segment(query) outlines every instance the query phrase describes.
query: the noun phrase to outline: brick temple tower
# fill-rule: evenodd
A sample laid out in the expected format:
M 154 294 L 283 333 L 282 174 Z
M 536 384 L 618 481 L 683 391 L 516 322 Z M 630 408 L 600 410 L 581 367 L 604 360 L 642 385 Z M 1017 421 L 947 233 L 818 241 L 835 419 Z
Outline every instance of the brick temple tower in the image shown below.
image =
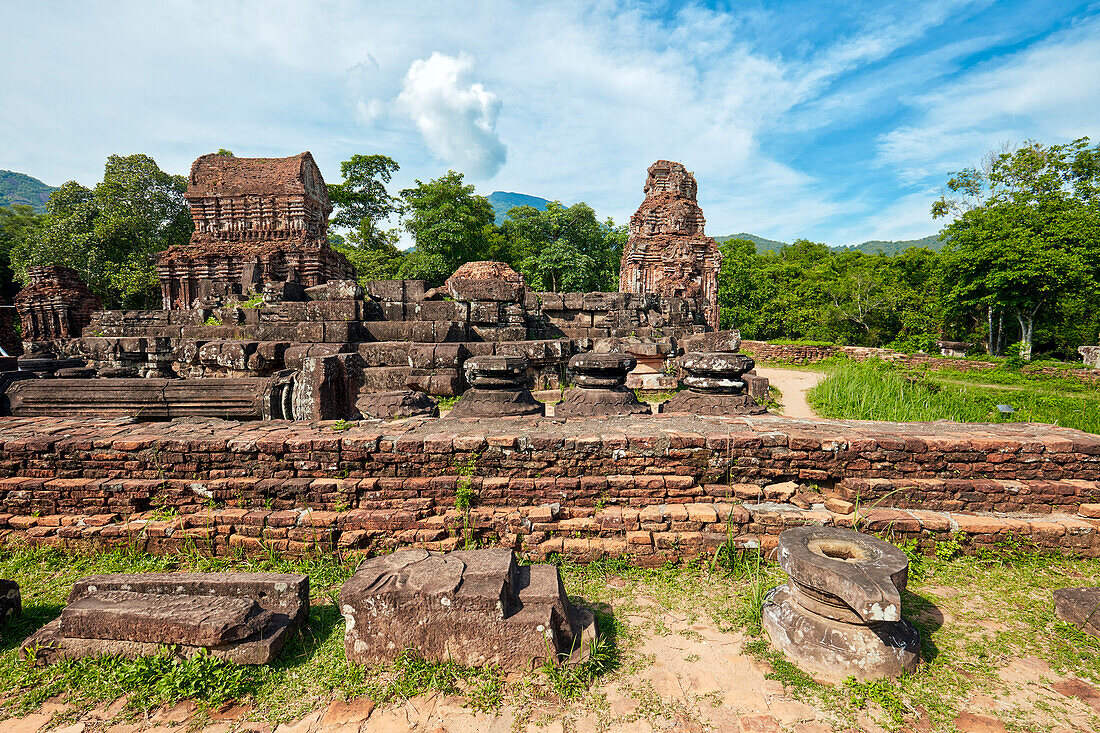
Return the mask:
M 660 160 L 649 167 L 644 189 L 645 199 L 630 221 L 628 241 L 621 260 L 620 292 L 657 294 L 662 296 L 704 299 L 701 309 L 711 327 L 718 329 L 717 278 L 722 259 L 716 241 L 704 234 L 705 218 L 696 200 L 697 184 L 693 175 L 679 162 Z
M 192 165 L 185 197 L 191 208 L 195 230 L 188 245 L 173 247 L 158 255 L 157 270 L 161 280 L 164 309 L 187 308 L 196 299 L 218 293 L 259 290 L 265 282 L 296 282 L 307 288 L 334 279 L 355 279 L 354 269 L 344 256 L 328 247 L 327 224 L 332 208 L 320 170 L 309 152 L 285 158 L 244 158 L 215 154 L 201 156 Z
M 22 339 L 26 347 L 38 343 L 66 340 L 79 337 L 92 318 L 93 312 L 101 308 L 100 299 L 90 291 L 76 270 L 68 267 L 51 265 L 27 267 L 28 284 L 13 299 L 21 320 Z

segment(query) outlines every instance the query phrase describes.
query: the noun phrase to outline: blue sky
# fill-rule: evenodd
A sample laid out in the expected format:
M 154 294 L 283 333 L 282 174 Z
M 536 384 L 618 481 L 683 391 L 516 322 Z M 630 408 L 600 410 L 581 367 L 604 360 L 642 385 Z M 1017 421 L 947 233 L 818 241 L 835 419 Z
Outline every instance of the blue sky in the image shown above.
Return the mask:
M 194 157 L 224 147 L 249 156 L 287 155 L 310 149 L 330 182 L 339 180 L 339 162 L 354 153 L 386 153 L 402 164 L 395 188 L 460 169 L 482 194 L 502 189 L 590 205 L 623 223 L 640 203 L 645 167 L 658 158 L 678 159 L 695 172 L 710 235 L 747 231 L 778 239 L 804 237 L 833 244 L 924 236 L 940 228 L 927 212 L 950 172 L 979 162 L 985 151 L 1034 139 L 1053 144 L 1100 132 L 1100 2 L 1017 1 L 656 3 L 484 2 L 441 3 L 229 1 L 57 2 L 41 0 L 0 5 L 0 168 L 22 171 L 55 185 L 71 178 L 92 185 L 111 153 L 147 152 L 170 172 L 186 173 Z

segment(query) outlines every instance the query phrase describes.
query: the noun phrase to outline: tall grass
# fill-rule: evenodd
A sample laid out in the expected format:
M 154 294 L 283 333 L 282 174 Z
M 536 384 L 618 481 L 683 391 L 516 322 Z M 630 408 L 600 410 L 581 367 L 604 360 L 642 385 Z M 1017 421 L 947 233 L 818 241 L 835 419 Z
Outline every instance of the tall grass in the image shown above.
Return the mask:
M 1013 378 L 1011 387 L 976 384 L 956 384 L 957 377 L 900 367 L 878 360 L 861 362 L 838 362 L 830 367 L 827 378 L 808 394 L 808 400 L 821 415 L 831 418 L 912 422 L 944 419 L 959 422 L 1033 422 L 1048 423 L 1100 434 L 1100 389 L 1071 391 L 1043 381 L 1026 381 Z M 1002 417 L 997 408 L 998 403 L 1010 405 L 1016 410 L 1014 414 Z M 985 375 L 991 383 L 997 379 L 993 372 L 969 377 L 976 380 Z

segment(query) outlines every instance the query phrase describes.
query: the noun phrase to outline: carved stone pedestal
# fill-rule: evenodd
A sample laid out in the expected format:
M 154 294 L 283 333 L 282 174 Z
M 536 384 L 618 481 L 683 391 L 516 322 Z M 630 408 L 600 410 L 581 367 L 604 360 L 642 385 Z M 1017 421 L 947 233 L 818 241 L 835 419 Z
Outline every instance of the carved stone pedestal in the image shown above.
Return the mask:
M 538 415 L 544 415 L 544 405 L 536 400 L 525 384 L 526 377 L 527 359 L 521 356 L 484 356 L 468 359 L 464 366 L 467 380 L 471 385 L 451 410 L 449 417 L 496 417 Z
M 690 352 L 679 358 L 679 365 L 688 374 L 681 380 L 685 388 L 663 404 L 662 411 L 710 415 L 762 414 L 766 412 L 747 392 L 743 375 L 755 367 L 754 359 L 744 354 L 727 352 Z
M 901 593 L 906 587 L 908 560 L 900 549 L 869 535 L 835 527 L 801 527 L 784 531 L 779 537 L 778 554 L 780 566 L 789 575 L 789 583 L 770 589 L 763 604 L 762 625 L 772 644 L 802 669 L 823 681 L 840 682 L 852 675 L 858 680 L 898 677 L 902 672 L 914 670 L 919 660 L 920 636 L 914 625 L 901 618 Z
M 636 365 L 636 359 L 630 355 L 620 353 L 577 354 L 568 361 L 568 368 L 577 387 L 567 391 L 562 402 L 556 405 L 554 412 L 555 417 L 581 417 L 650 414 L 650 407 L 639 401 L 633 391 L 625 386 L 627 375 Z

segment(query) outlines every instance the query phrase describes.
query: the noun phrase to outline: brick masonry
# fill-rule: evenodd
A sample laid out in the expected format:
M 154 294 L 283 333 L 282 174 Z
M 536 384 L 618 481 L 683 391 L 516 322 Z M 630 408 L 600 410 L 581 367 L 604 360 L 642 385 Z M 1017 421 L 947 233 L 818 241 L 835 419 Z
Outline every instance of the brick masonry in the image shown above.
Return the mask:
M 28 541 L 74 546 L 138 542 L 151 552 L 192 542 L 212 552 L 271 549 L 299 553 L 316 546 L 349 551 L 427 542 L 445 548 L 470 538 L 516 547 L 535 557 L 558 551 L 581 558 L 624 553 L 656 561 L 713 551 L 731 532 L 744 546 L 764 545 L 784 527 L 807 522 L 844 524 L 855 516 L 823 509 L 857 503 L 873 531 L 883 522 L 901 538 L 936 539 L 964 531 L 976 545 L 1017 532 L 1041 545 L 1089 555 L 1096 546 L 1093 521 L 1075 516 L 1081 504 L 1100 502 L 1100 436 L 1044 425 L 895 424 L 852 421 L 801 421 L 771 416 L 732 418 L 653 416 L 615 419 L 413 420 L 384 424 L 370 421 L 337 433 L 330 423 L 279 422 L 243 423 L 198 418 L 163 423 L 0 417 L 0 530 Z M 476 498 L 469 518 L 454 509 L 458 487 L 468 487 Z

